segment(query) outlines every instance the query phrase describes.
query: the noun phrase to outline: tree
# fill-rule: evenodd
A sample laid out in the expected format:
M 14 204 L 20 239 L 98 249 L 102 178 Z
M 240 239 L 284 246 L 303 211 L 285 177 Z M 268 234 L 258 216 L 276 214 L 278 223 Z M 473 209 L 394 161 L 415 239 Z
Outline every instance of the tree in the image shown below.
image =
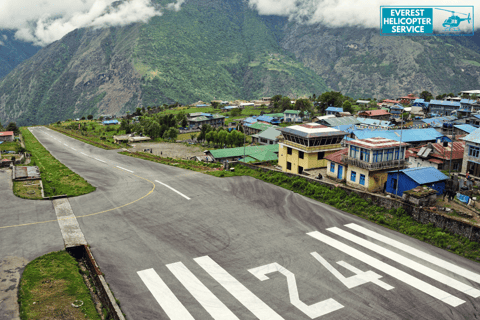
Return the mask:
M 5 130 L 8 131 L 12 131 L 16 134 L 20 133 L 19 132 L 19 128 L 17 127 L 15 122 L 10 122 L 7 126 Z
M 276 109 L 277 108 L 278 108 L 280 100 L 281 100 L 283 96 L 281 95 L 276 95 L 272 97 L 270 101 L 271 101 L 270 103 L 270 107 L 272 107 Z
M 192 133 L 190 136 L 191 140 L 194 141 L 197 135 L 198 134 Z
M 230 116 L 234 117 L 235 116 L 240 116 L 242 112 L 243 111 L 239 108 L 235 108 L 230 111 Z
M 144 128 L 145 134 L 152 139 L 154 139 L 160 137 L 162 132 L 161 127 L 159 123 L 153 120 L 150 120 L 146 125 Z
M 87 118 L 88 120 L 92 120 L 93 119 L 93 115 L 88 115 Z
M 172 127 L 168 130 L 168 138 L 172 140 L 176 140 L 176 139 L 178 135 L 178 130 L 176 128 Z
M 225 145 L 227 138 L 228 133 L 224 130 L 220 130 L 222 131 L 218 132 L 218 140 L 219 144 L 223 147 Z
M 347 100 L 343 103 L 342 108 L 343 106 L 343 111 L 346 112 L 350 112 L 352 115 L 354 112 L 354 110 L 352 104 L 349 100 Z
M 422 91 L 419 96 L 419 98 L 423 99 L 427 102 L 433 99 L 433 95 L 430 92 L 426 91 Z
M 341 107 L 345 99 L 345 97 L 339 92 L 333 91 L 329 91 L 331 92 L 325 92 L 318 98 L 319 106 L 318 104 L 318 109 L 321 114 L 325 113 L 326 108 L 330 106 L 337 107 Z
M 0 121 L 0 132 L 3 131 L 4 131 L 4 129 Z
M 181 122 L 186 116 L 186 115 L 184 111 L 182 111 L 178 113 L 176 117 L 177 122 Z
M 242 133 L 237 132 L 234 137 L 235 137 L 235 145 L 239 147 L 243 145 L 244 143 L 244 141 L 245 135 Z
M 235 140 L 234 133 L 234 132 L 238 132 L 235 130 L 233 130 L 227 134 L 226 139 L 226 144 L 230 146 L 233 146 Z
M 291 101 L 289 97 L 282 97 L 279 103 L 279 107 L 282 112 L 286 110 L 291 108 Z
M 210 146 L 210 142 L 213 141 L 213 133 L 211 130 L 209 133 L 208 131 L 205 135 L 205 139 Z
M 84 115 L 83 117 L 82 115 L 81 120 L 85 120 L 86 119 Z
M 186 116 L 182 119 L 181 124 L 181 125 L 184 129 L 185 128 L 188 126 L 188 122 Z
M 216 101 L 212 101 L 211 104 L 211 106 L 215 109 L 219 108 L 220 107 L 220 103 Z

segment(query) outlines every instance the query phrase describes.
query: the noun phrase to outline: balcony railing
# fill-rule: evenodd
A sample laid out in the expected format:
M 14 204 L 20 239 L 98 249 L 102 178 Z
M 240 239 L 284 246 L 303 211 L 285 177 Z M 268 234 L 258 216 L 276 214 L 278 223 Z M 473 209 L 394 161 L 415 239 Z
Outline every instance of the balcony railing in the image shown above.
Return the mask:
M 342 155 L 342 161 L 350 165 L 353 165 L 370 171 L 392 169 L 400 167 L 402 169 L 408 164 L 408 160 L 394 160 L 386 161 L 371 163 L 360 160 L 359 159 L 351 158 L 346 155 Z
M 296 143 L 291 141 L 285 140 L 283 142 L 284 144 L 304 150 L 307 152 L 321 151 L 323 150 L 327 151 L 331 149 L 335 149 L 334 150 L 342 148 L 341 144 L 333 144 L 317 146 L 308 146 Z

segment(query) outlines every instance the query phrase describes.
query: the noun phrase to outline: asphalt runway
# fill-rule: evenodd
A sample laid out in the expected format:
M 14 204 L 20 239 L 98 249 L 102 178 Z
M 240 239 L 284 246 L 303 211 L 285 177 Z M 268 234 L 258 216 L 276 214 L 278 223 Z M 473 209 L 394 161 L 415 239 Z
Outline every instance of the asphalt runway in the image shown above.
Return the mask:
M 36 127 L 31 130 L 42 144 L 58 159 L 98 188 L 94 193 L 70 199 L 71 206 L 96 259 L 123 311 L 129 319 L 395 319 L 473 319 L 480 316 L 480 264 L 468 260 L 286 190 L 249 177 L 219 178 L 121 155 L 85 144 L 43 127 Z M 40 240 L 41 236 L 37 228 L 58 227 L 56 222 L 29 226 Z M 0 239 L 5 239 L 4 232 L 26 233 L 24 227 L 0 229 Z M 39 217 L 30 215 L 24 221 L 37 221 Z

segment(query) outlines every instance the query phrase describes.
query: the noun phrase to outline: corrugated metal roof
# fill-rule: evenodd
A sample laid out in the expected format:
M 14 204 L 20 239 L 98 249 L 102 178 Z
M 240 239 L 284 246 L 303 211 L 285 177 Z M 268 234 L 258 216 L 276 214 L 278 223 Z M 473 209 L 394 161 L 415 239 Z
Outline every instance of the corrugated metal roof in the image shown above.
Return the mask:
M 263 131 L 271 127 L 277 127 L 277 126 L 270 124 L 259 122 L 255 122 L 249 126 L 250 128 L 255 129 L 261 130 Z
M 263 115 L 258 117 L 257 116 L 257 121 L 260 121 L 271 122 L 275 119 L 274 118 L 269 116 Z
M 328 111 L 339 112 L 343 112 L 343 108 L 331 107 L 329 107 L 325 110 Z
M 430 103 L 430 105 L 436 105 L 447 106 L 451 106 L 460 107 L 460 102 L 447 101 L 441 100 L 431 100 Z
M 462 125 L 454 125 L 454 127 L 459 129 L 468 133 L 471 133 L 477 129 L 477 128 L 468 124 L 464 124 Z
M 358 119 L 352 116 L 348 116 L 346 117 L 333 117 L 322 119 L 321 118 L 321 123 L 325 123 L 327 125 L 331 127 L 341 126 L 342 125 L 346 125 L 359 124 L 360 122 Z
M 317 131 L 311 130 L 306 130 L 302 128 L 299 128 L 302 126 L 294 126 L 282 128 L 278 128 L 282 132 L 289 133 L 303 138 L 307 138 L 324 137 L 333 136 L 346 135 L 347 133 L 345 132 L 323 126 L 317 125 L 319 126 Z M 316 129 L 318 128 L 310 128 L 312 129 Z
M 265 114 L 265 116 L 268 116 L 276 118 L 284 118 L 284 114 L 282 113 L 274 113 L 270 114 Z
M 381 137 L 398 141 L 400 141 L 400 136 L 402 136 L 402 142 L 411 143 L 426 141 L 432 141 L 444 136 L 433 128 L 427 128 L 425 129 L 409 129 L 401 131 L 402 130 L 366 130 L 368 129 L 360 130 L 354 130 L 353 132 L 357 139 L 363 139 L 375 137 Z
M 107 120 L 102 122 L 104 124 L 117 124 L 119 123 L 118 120 Z
M 421 185 L 431 183 L 443 181 L 449 178 L 441 172 L 435 168 L 431 167 L 419 167 L 417 168 L 410 168 L 401 170 L 399 171 L 403 173 L 419 184 Z M 398 172 L 396 171 L 390 171 L 393 172 Z
M 281 135 L 282 133 L 274 127 L 271 127 L 256 135 L 255 135 L 256 137 L 271 140 L 276 140 L 276 137 Z
M 423 122 L 428 124 L 437 123 L 442 124 L 445 122 L 453 121 L 457 119 L 457 117 L 453 116 L 445 116 L 441 117 L 427 118 L 420 120 Z
M 342 155 L 347 155 L 348 153 L 348 148 L 345 148 L 341 150 L 325 156 L 325 159 L 329 160 L 336 163 L 345 164 L 341 161 L 342 159 Z M 327 169 L 329 169 L 328 167 Z
M 480 143 L 480 128 L 475 130 L 463 138 L 461 139 L 469 142 Z
M 476 100 L 466 99 L 461 99 L 460 102 L 462 104 L 476 104 L 477 102 Z
M 353 140 L 345 141 L 346 144 L 354 145 L 367 149 L 381 149 L 397 147 L 406 147 L 408 144 L 404 142 L 400 143 L 398 141 L 390 139 L 387 139 L 379 137 L 373 137 L 375 138 L 370 138 L 357 140 Z
M 14 132 L 12 131 L 3 131 L 5 132 L 0 132 L 0 136 L 13 136 L 14 134 Z
M 341 125 L 333 127 L 335 129 L 349 133 L 353 132 L 355 125 L 353 124 L 348 124 L 344 125 Z
M 364 118 L 357 118 L 358 122 L 362 124 L 375 126 L 382 127 L 389 127 L 394 125 L 389 122 L 391 121 L 380 120 L 376 119 Z
M 376 116 L 389 115 L 389 113 L 385 110 L 381 110 L 382 109 L 378 110 L 370 110 L 359 112 L 359 116 L 361 114 L 366 114 L 368 116 Z

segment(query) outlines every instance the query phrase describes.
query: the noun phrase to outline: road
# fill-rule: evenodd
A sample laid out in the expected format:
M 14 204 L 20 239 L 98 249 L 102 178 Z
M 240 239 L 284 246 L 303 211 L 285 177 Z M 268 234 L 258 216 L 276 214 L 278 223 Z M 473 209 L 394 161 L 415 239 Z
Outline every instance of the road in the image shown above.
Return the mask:
M 249 177 L 219 178 L 129 157 L 96 148 L 42 127 L 31 129 L 39 140 L 56 158 L 98 188 L 94 193 L 70 199 L 70 203 L 88 243 L 123 311 L 129 319 L 409 319 L 462 319 L 480 317 L 480 264 L 468 260 L 286 190 Z M 0 233 L 33 229 L 41 240 L 37 228 L 46 228 L 54 222 L 24 227 L 0 229 Z M 25 221 L 32 221 L 39 218 L 31 216 Z

